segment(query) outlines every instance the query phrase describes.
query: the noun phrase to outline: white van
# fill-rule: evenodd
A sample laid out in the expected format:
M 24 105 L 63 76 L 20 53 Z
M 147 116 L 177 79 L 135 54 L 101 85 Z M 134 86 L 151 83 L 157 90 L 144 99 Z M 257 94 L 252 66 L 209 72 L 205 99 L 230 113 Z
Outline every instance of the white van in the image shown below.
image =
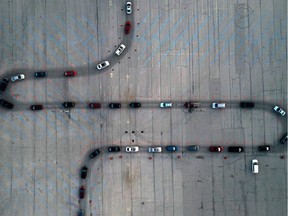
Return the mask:
M 252 159 L 252 173 L 256 174 L 257 173 L 259 172 L 258 167 L 258 160 L 256 159 Z

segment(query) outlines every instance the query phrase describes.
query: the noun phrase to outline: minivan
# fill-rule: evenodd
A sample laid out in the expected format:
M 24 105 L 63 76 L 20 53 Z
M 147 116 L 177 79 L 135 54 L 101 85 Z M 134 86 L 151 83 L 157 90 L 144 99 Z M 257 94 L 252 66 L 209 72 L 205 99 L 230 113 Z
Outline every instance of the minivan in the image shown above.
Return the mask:
M 258 167 L 258 160 L 256 159 L 252 159 L 252 173 L 256 174 L 257 173 L 259 172 Z

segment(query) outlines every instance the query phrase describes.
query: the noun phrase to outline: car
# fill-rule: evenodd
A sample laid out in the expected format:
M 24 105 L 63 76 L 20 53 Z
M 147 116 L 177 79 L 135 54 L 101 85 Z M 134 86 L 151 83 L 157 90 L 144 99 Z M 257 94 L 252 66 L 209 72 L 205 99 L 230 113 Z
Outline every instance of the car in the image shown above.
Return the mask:
M 166 151 L 170 152 L 174 152 L 178 150 L 177 146 L 170 145 L 172 146 L 167 146 L 165 147 Z
M 261 145 L 263 146 L 258 146 L 258 151 L 270 151 L 271 147 L 270 149 L 270 145 Z
M 96 109 L 101 108 L 101 104 L 99 103 L 89 103 L 89 108 L 94 109 Z
M 81 179 L 85 179 L 87 176 L 88 168 L 85 164 L 81 169 Z
M 75 107 L 75 103 L 73 102 L 64 102 L 63 105 L 63 107 L 67 108 L 71 108 Z
M 91 153 L 89 157 L 92 159 L 99 155 L 100 154 L 100 150 L 98 149 L 95 150 Z
M 36 105 L 32 105 L 31 104 L 30 109 L 34 111 L 37 110 L 42 110 L 43 109 L 43 105 L 38 104 Z
M 98 70 L 101 70 L 109 66 L 109 64 L 110 66 L 109 61 L 105 61 L 103 62 L 98 64 L 97 67 Z
M 198 145 L 195 145 L 191 146 L 187 146 L 187 150 L 190 151 L 198 151 L 199 150 L 199 146 Z
M 212 108 L 225 108 L 225 103 L 219 103 L 216 102 L 212 103 Z
M 132 3 L 130 2 L 126 2 L 126 13 L 129 14 L 127 15 L 132 14 Z
M 149 147 L 148 150 L 148 152 L 153 153 L 161 153 L 162 151 L 162 147 Z
M 13 76 L 11 78 L 12 83 L 13 82 L 23 80 L 25 79 L 25 75 L 24 74 L 21 74 Z
M 118 146 L 110 146 L 112 147 L 108 147 L 108 152 L 120 152 L 120 147 Z
M 171 108 L 173 106 L 172 102 L 161 102 L 160 105 L 161 108 Z
M 0 99 L 0 106 L 1 106 L 8 109 L 13 109 L 14 105 L 11 103 L 3 99 Z
M 184 103 L 184 108 L 190 109 L 195 108 L 199 108 L 200 107 L 200 103 L 189 102 L 185 102 L 187 103 Z
M 131 22 L 127 21 L 125 24 L 124 29 L 125 34 L 129 34 L 131 30 L 132 25 Z
M 122 54 L 126 47 L 124 44 L 121 44 L 117 49 L 115 52 L 116 55 L 120 56 Z
M 78 212 L 78 216 L 85 216 L 85 210 L 83 209 L 79 209 Z
M 139 151 L 139 147 L 137 146 L 130 146 L 125 148 L 126 152 L 133 153 L 138 152 Z
M 47 75 L 48 74 L 44 71 L 39 71 L 41 72 L 35 72 L 34 75 L 35 78 L 40 78 L 38 77 L 42 78 L 40 77 L 46 77 Z
M 107 106 L 109 106 L 109 108 L 114 109 L 121 108 L 121 104 L 119 103 L 111 103 Z
M 7 78 L 3 78 L 0 84 L 0 90 L 4 92 L 6 89 L 8 85 L 9 81 L 9 79 Z
M 209 148 L 210 152 L 222 152 L 224 148 L 221 146 L 210 146 Z
M 259 172 L 258 161 L 257 159 L 252 159 L 252 173 L 254 173 L 255 174 Z
M 255 105 L 254 102 L 240 102 L 240 107 L 243 108 L 254 108 Z
M 288 136 L 286 132 L 283 137 L 280 139 L 280 143 L 283 144 L 287 144 Z
M 240 146 L 229 146 L 228 148 L 228 152 L 238 152 L 236 153 L 244 152 L 244 147 Z
M 86 187 L 85 186 L 81 186 L 79 190 L 79 198 L 82 199 L 85 197 L 85 193 Z
M 140 108 L 141 107 L 141 103 L 137 102 L 133 102 L 129 104 L 129 107 L 132 108 Z
M 64 71 L 64 76 L 67 77 L 76 76 L 77 74 L 77 72 L 75 71 L 66 71 L 65 73 Z
M 274 108 L 273 108 L 275 112 L 279 113 L 280 115 L 285 116 L 286 112 L 279 107 L 278 106 L 274 106 Z

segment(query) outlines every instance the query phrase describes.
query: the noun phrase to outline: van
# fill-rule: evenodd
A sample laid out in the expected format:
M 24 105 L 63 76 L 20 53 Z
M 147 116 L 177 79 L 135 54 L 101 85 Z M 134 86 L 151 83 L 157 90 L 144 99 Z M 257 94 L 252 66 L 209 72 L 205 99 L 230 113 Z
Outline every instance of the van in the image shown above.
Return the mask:
M 254 173 L 255 174 L 259 172 L 258 165 L 258 160 L 256 159 L 252 159 L 252 173 Z
M 240 107 L 243 108 L 254 108 L 255 105 L 254 102 L 240 102 Z

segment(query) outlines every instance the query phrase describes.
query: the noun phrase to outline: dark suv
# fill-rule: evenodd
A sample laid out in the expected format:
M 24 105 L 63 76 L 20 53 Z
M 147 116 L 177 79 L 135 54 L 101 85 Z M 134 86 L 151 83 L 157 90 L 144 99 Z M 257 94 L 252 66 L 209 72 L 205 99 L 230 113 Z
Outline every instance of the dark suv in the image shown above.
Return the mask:
M 254 108 L 255 105 L 254 102 L 240 102 L 240 107 L 243 108 Z
M 8 109 L 13 109 L 14 105 L 13 104 L 9 102 L 4 100 L 5 99 L 0 99 L 0 106 L 4 107 Z
M 0 84 L 0 90 L 4 92 L 6 89 L 9 82 L 9 79 L 7 78 L 3 78 Z

